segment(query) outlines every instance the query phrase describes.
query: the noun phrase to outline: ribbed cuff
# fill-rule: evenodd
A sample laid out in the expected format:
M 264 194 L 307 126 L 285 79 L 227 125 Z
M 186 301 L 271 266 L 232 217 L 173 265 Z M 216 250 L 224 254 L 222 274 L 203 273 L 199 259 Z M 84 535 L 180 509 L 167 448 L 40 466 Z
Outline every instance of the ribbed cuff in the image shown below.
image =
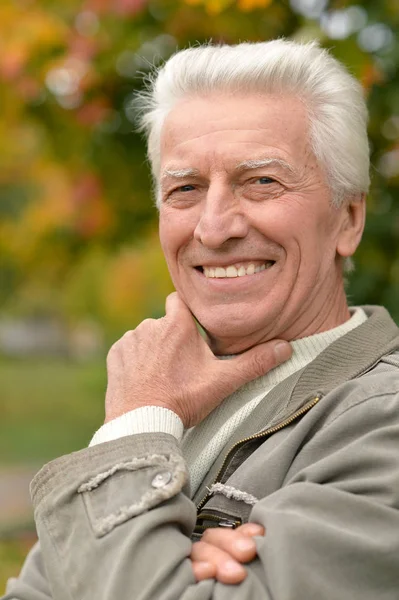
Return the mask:
M 182 439 L 184 427 L 181 420 L 176 413 L 168 409 L 157 406 L 144 406 L 128 412 L 110 421 L 102 426 L 94 435 L 89 445 L 90 447 L 101 443 L 118 439 L 125 436 L 143 433 L 166 433 L 175 437 L 179 443 Z

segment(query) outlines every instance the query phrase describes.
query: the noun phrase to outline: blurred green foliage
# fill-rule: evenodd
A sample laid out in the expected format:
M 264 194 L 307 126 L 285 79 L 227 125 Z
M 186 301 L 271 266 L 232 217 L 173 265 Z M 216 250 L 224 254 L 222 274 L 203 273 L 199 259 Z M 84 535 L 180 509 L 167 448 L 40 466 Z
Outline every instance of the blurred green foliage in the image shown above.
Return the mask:
M 0 376 L 1 386 L 0 409 L 2 416 L 0 424 L 0 467 L 21 463 L 29 463 L 36 467 L 57 457 L 87 446 L 96 429 L 102 425 L 104 418 L 104 408 L 103 401 L 106 383 L 105 359 L 82 364 L 58 359 L 46 360 L 22 360 L 0 359 Z
M 7 579 L 17 576 L 27 553 L 36 540 L 32 511 L 26 498 L 26 503 L 16 496 L 17 491 L 1 489 L 9 479 L 2 474 L 19 473 L 19 466 L 23 465 L 32 476 L 45 462 L 87 446 L 94 432 L 103 423 L 104 409 L 103 401 L 106 382 L 105 360 L 81 363 L 57 359 L 15 360 L 0 358 L 0 379 L 1 383 L 0 410 L 2 417 L 0 424 L 0 496 L 4 502 L 4 494 L 7 499 L 0 516 L 0 594 L 4 591 Z M 7 514 L 8 502 L 12 502 L 13 493 L 18 506 L 17 515 L 14 510 Z
M 30 549 L 36 540 L 34 533 L 27 533 L 22 536 L 14 538 L 0 539 L 0 593 L 2 593 L 5 588 L 8 578 L 13 577 L 17 577 L 19 572 L 19 568 Z
M 357 270 L 351 278 L 349 293 L 353 303 L 383 303 L 399 321 L 399 203 L 397 199 L 399 180 L 399 46 L 396 34 L 399 22 L 399 0 L 365 0 L 359 4 L 345 0 L 147 0 L 2 0 L 0 11 L 0 163 L 0 310 L 3 314 L 29 316 L 50 314 L 70 324 L 88 316 L 97 320 L 111 339 L 144 318 L 162 314 L 164 296 L 172 289 L 155 232 L 157 216 L 151 200 L 149 175 L 143 141 L 134 131 L 134 112 L 130 105 L 133 92 L 139 89 L 152 63 L 160 63 L 178 48 L 209 39 L 231 43 L 241 40 L 264 40 L 284 35 L 299 39 L 319 39 L 361 79 L 369 100 L 373 182 L 366 233 L 356 258 Z

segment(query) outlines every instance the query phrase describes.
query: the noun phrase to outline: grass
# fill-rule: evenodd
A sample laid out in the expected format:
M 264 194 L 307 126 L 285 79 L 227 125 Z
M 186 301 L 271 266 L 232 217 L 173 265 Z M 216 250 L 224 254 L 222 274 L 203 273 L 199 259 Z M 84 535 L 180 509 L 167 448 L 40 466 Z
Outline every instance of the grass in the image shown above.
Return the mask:
M 50 460 L 64 454 L 86 447 L 97 428 L 102 425 L 104 413 L 104 399 L 106 384 L 105 359 L 90 363 L 76 363 L 59 359 L 11 360 L 0 357 L 0 470 L 16 468 L 21 465 L 32 465 L 37 469 Z M 31 523 L 27 522 L 13 525 L 6 535 L 0 538 L 0 595 L 4 592 L 6 580 L 18 574 L 28 551 L 35 541 Z
M 0 359 L 0 409 L 2 417 L 0 421 L 0 466 L 21 463 L 41 464 L 56 457 L 87 446 L 95 430 L 102 424 L 104 412 L 104 397 L 106 384 L 105 361 L 85 364 L 56 360 L 40 360 L 20 361 Z
M 2 594 L 5 589 L 7 581 L 9 578 L 18 576 L 21 566 L 26 556 L 30 549 L 36 541 L 36 536 L 32 533 L 28 533 L 23 536 L 1 540 L 0 541 L 0 593 Z

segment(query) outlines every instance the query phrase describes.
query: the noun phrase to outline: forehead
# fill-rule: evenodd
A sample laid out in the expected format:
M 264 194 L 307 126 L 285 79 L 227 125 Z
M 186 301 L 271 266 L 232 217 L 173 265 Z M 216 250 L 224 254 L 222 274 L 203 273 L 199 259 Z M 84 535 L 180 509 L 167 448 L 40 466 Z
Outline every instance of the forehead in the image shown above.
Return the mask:
M 244 160 L 268 157 L 280 158 L 299 168 L 309 154 L 308 116 L 305 106 L 297 97 L 264 95 L 234 96 L 220 93 L 204 97 L 187 98 L 179 102 L 167 116 L 161 134 L 161 171 L 188 168 L 195 168 L 201 163 L 207 163 L 208 168 L 222 163 L 227 166 Z

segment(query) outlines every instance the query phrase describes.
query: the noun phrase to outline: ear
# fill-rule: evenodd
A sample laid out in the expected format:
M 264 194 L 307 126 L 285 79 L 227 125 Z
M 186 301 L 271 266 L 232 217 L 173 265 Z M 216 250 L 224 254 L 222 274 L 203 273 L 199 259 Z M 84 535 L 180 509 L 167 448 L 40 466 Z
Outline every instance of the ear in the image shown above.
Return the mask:
M 353 255 L 360 242 L 364 228 L 366 212 L 366 197 L 365 193 L 349 199 L 342 208 L 343 212 L 343 215 L 341 227 L 337 240 L 337 253 L 342 257 L 349 257 Z

